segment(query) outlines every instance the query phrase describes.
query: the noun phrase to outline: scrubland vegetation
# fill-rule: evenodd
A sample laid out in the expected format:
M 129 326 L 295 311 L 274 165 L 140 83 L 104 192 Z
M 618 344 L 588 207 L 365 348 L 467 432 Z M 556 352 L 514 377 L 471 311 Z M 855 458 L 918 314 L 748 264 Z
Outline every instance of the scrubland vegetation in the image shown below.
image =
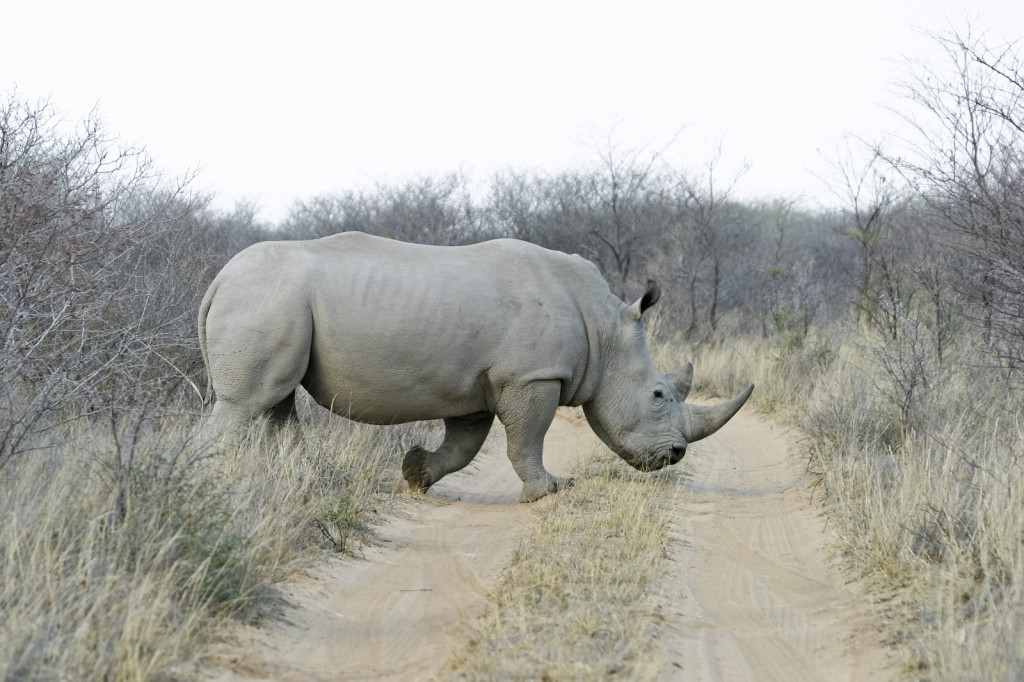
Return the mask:
M 935 679 L 1013 678 L 1024 671 L 1024 474 L 1024 72 L 1019 46 L 991 46 L 966 33 L 935 38 L 949 50 L 947 63 L 910 68 L 899 103 L 911 131 L 900 139 L 847 145 L 835 156 L 835 206 L 814 209 L 791 200 L 741 201 L 732 195 L 735 178 L 722 178 L 714 158 L 679 169 L 650 151 L 623 150 L 610 141 L 587 168 L 551 174 L 506 171 L 475 195 L 459 174 L 327 195 L 300 202 L 280 225 L 261 224 L 251 206 L 220 212 L 183 181 L 163 180 L 143 151 L 123 148 L 95 118 L 69 124 L 51 104 L 25 102 L 12 93 L 0 101 L 0 513 L 0 675 L 5 679 L 153 679 L 193 656 L 204 636 L 226 618 L 251 618 L 273 607 L 272 581 L 317 551 L 345 551 L 368 516 L 398 485 L 397 453 L 430 435 L 430 426 L 384 429 L 357 426 L 306 406 L 303 435 L 254 433 L 238 447 L 211 447 L 195 434 L 206 384 L 194 328 L 199 299 L 212 276 L 234 252 L 257 240 L 307 238 L 355 229 L 408 240 L 454 245 L 507 235 L 587 256 L 600 266 L 615 292 L 631 300 L 654 277 L 665 291 L 651 330 L 662 369 L 693 359 L 698 391 L 729 393 L 753 380 L 756 406 L 800 426 L 844 553 L 879 597 L 891 638 L 910 670 Z M 632 487 L 594 475 L 590 494 L 572 497 L 600 516 L 606 495 L 630 495 Z M 581 532 L 566 515 L 564 533 Z

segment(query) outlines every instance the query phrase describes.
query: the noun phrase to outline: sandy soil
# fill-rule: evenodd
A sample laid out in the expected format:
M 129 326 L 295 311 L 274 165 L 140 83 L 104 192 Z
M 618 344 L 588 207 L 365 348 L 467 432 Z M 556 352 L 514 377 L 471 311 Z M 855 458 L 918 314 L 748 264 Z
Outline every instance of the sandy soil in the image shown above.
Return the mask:
M 694 445 L 689 455 L 692 474 L 677 502 L 676 540 L 671 544 L 672 573 L 679 586 L 678 597 L 667 606 L 667 657 L 659 679 L 716 680 L 872 680 L 897 678 L 896 660 L 880 645 L 881 633 L 872 625 L 869 602 L 852 588 L 826 548 L 834 540 L 819 500 L 812 500 L 812 482 L 794 451 L 792 434 L 746 409 L 713 437 Z
M 677 585 L 665 603 L 667 657 L 661 672 L 661 679 L 716 680 L 858 680 L 895 678 L 894 666 L 878 644 L 880 635 L 872 629 L 866 602 L 845 586 L 843 573 L 826 558 L 830 539 L 821 510 L 810 502 L 810 481 L 790 452 L 791 438 L 747 409 L 715 436 L 693 447 L 689 458 L 692 475 L 678 499 L 678 517 L 666 585 Z M 504 432 L 497 426 L 476 463 L 434 486 L 427 496 L 402 496 L 394 517 L 376 530 L 378 540 L 358 558 L 339 559 L 281 586 L 292 607 L 285 617 L 260 629 L 240 626 L 212 650 L 212 664 L 202 679 L 232 682 L 247 680 L 430 680 L 457 643 L 464 624 L 484 611 L 484 597 L 509 561 L 518 535 L 528 530 L 535 505 L 517 504 L 520 484 L 504 454 Z M 545 440 L 545 463 L 554 474 L 565 474 L 593 436 L 586 424 L 561 411 Z

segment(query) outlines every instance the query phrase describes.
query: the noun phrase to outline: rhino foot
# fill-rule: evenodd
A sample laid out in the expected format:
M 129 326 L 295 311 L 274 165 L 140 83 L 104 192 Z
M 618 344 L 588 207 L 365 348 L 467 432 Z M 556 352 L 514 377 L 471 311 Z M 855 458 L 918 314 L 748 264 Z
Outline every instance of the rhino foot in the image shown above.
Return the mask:
M 423 493 L 427 491 L 433 482 L 428 469 L 429 452 L 420 446 L 413 446 L 405 455 L 402 462 L 402 473 L 409 486 L 410 491 L 414 492 Z
M 573 487 L 575 483 L 573 479 L 569 478 L 557 478 L 549 475 L 547 479 L 542 479 L 532 483 L 524 484 L 520 497 L 520 503 L 527 503 L 535 501 L 549 494 L 553 494 L 561 490 Z

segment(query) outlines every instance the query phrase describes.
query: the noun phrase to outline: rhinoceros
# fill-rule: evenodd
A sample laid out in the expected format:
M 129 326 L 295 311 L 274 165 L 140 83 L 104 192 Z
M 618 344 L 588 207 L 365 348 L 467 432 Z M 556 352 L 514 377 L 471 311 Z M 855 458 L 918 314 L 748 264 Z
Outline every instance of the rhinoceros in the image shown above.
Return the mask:
M 510 238 L 452 247 L 411 244 L 359 233 L 343 233 L 315 240 L 261 242 L 238 253 L 216 276 L 202 302 L 198 318 L 199 338 L 215 401 L 209 420 L 220 431 L 267 413 L 275 425 L 295 420 L 295 389 L 301 384 L 318 404 L 354 420 L 380 425 L 442 418 L 446 430 L 442 444 L 434 452 L 416 446 L 403 455 L 402 472 L 412 490 L 424 491 L 446 475 L 463 468 L 478 454 L 496 415 L 507 431 L 507 455 L 523 483 L 521 501 L 532 501 L 572 483 L 546 472 L 542 459 L 543 439 L 559 405 L 581 406 L 591 427 L 605 444 L 636 469 L 650 472 L 681 460 L 689 443 L 713 434 L 737 412 L 752 392 L 752 385 L 731 400 L 714 406 L 685 404 L 692 380 L 692 364 L 671 375 L 659 374 L 649 358 L 641 316 L 661 295 L 655 283 L 631 306 L 614 296 L 597 267 L 586 259 Z

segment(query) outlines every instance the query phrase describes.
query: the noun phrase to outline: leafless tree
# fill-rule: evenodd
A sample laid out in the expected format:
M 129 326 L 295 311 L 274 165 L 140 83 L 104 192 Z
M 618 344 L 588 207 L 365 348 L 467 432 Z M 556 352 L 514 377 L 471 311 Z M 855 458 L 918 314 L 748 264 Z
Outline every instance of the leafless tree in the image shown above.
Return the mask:
M 754 259 L 754 266 L 765 278 L 755 284 L 758 290 L 749 304 L 756 310 L 761 323 L 762 336 L 766 337 L 775 333 L 789 334 L 793 345 L 799 345 L 807 335 L 821 294 L 820 290 L 812 292 L 815 261 L 813 257 L 802 258 L 794 243 L 794 225 L 797 213 L 795 202 L 791 200 L 777 199 L 762 207 L 768 218 L 764 240 L 763 259 Z
M 578 230 L 586 236 L 586 247 L 592 258 L 602 269 L 617 294 L 624 295 L 639 261 L 650 257 L 656 248 L 655 244 L 664 234 L 666 216 L 663 209 L 664 183 L 657 175 L 662 169 L 662 150 L 651 152 L 640 150 L 624 150 L 614 144 L 610 138 L 597 150 L 601 165 L 586 176 L 580 197 L 587 209 L 589 224 Z
M 909 198 L 897 174 L 880 154 L 865 143 L 851 141 L 848 137 L 832 161 L 833 173 L 828 186 L 841 204 L 834 229 L 856 244 L 859 257 L 858 268 L 854 276 L 858 284 L 853 303 L 858 323 L 886 330 L 892 337 L 897 331 L 898 321 L 888 313 L 907 299 L 905 269 L 909 263 L 907 248 L 909 235 L 900 229 Z
M 616 295 L 627 296 L 637 292 L 651 273 L 646 270 L 664 246 L 664 238 L 672 209 L 667 200 L 667 175 L 661 151 L 623 150 L 609 138 L 596 147 L 596 162 L 586 168 L 547 175 L 532 173 L 505 173 L 494 177 L 484 212 L 489 228 L 483 231 L 490 236 L 510 236 L 528 240 L 546 247 L 583 255 L 597 264 Z
M 685 277 L 690 307 L 689 336 L 694 335 L 699 323 L 698 308 L 705 309 L 708 327 L 712 332 L 717 329 L 727 260 L 737 258 L 747 223 L 741 218 L 742 210 L 732 197 L 736 184 L 746 171 L 746 167 L 723 181 L 720 170 L 723 147 L 719 144 L 711 158 L 696 173 L 678 173 L 675 192 L 678 214 L 675 236 L 680 276 Z
M 912 183 L 931 210 L 934 220 L 947 224 L 943 234 L 946 248 L 965 257 L 956 276 L 959 290 L 972 304 L 973 315 L 994 349 L 1015 367 L 1024 363 L 1024 64 L 1020 42 L 989 48 L 985 37 L 968 30 L 933 36 L 948 57 L 944 65 L 914 63 L 902 90 L 915 107 L 904 114 L 914 134 L 900 152 L 890 155 L 890 160 Z

